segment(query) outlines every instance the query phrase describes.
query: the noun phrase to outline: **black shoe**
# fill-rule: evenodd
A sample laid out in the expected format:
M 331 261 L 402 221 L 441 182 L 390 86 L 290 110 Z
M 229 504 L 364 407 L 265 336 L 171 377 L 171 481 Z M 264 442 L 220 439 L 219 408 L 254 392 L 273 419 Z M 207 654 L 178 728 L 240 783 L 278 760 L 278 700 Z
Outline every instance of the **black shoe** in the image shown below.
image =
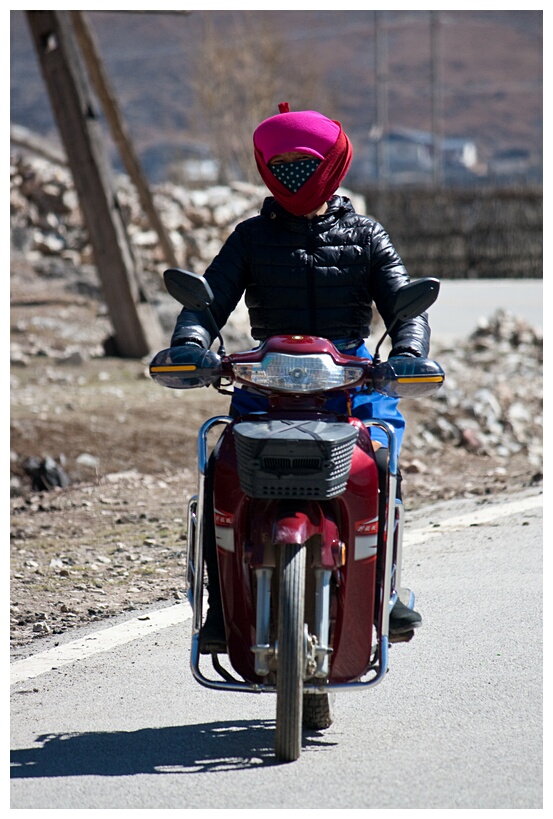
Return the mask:
M 401 641 L 407 641 L 412 638 L 414 630 L 422 625 L 422 619 L 420 614 L 406 606 L 398 597 L 390 613 L 389 624 L 389 635 L 390 641 L 398 642 Z
M 227 654 L 227 649 L 226 636 L 224 622 L 222 612 L 213 608 L 209 608 L 207 614 L 205 622 L 201 628 L 199 636 L 199 648 L 200 654 L 210 654 L 214 653 Z

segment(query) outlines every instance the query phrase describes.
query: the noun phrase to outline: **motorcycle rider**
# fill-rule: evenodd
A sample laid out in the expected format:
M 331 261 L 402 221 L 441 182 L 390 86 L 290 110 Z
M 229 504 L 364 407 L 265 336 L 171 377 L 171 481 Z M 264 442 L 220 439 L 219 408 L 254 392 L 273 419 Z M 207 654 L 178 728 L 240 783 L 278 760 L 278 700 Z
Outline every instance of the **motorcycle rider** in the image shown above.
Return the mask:
M 340 123 L 314 111 L 290 112 L 288 103 L 279 104 L 279 113 L 262 121 L 253 134 L 254 153 L 258 171 L 272 195 L 265 199 L 259 215 L 246 220 L 236 227 L 204 274 L 215 296 L 211 310 L 217 326 L 221 329 L 245 292 L 253 338 L 261 342 L 273 334 L 307 334 L 331 339 L 339 351 L 370 358 L 364 340 L 369 334 L 373 301 L 387 327 L 391 322 L 395 291 L 411 280 L 385 229 L 374 218 L 356 213 L 349 199 L 335 193 L 348 171 L 352 156 L 352 146 Z M 206 539 L 204 548 L 208 577 L 208 615 L 200 633 L 200 652 L 227 652 L 219 584 L 213 523 L 212 471 L 208 470 L 205 501 Z M 391 329 L 391 356 L 428 357 L 430 334 L 426 313 L 411 320 L 397 322 Z M 395 400 L 384 395 L 357 393 L 348 408 L 350 413 L 362 420 L 378 416 L 394 426 L 400 449 L 405 423 Z M 183 309 L 178 317 L 170 345 L 196 344 L 208 349 L 213 339 L 213 329 L 205 313 Z M 404 605 L 398 598 L 389 616 L 390 641 L 408 641 L 422 621 L 420 614 Z M 235 389 L 229 414 L 235 416 L 266 408 L 266 400 L 245 388 Z M 388 440 L 385 433 L 377 428 L 370 429 L 378 463 Z M 346 412 L 346 397 L 341 395 L 326 402 L 329 409 Z

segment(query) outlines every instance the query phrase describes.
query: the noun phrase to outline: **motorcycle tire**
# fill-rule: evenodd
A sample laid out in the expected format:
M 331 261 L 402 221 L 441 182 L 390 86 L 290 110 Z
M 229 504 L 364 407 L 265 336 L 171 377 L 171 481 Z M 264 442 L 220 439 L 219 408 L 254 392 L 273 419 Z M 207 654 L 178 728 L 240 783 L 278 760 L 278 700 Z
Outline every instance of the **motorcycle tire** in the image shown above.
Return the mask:
M 333 717 L 331 703 L 331 695 L 327 694 L 304 693 L 303 698 L 303 717 L 302 721 L 304 727 L 313 730 L 323 730 L 329 727 L 333 721 Z
M 285 544 L 281 549 L 278 633 L 278 662 L 276 684 L 276 721 L 275 754 L 279 761 L 289 762 L 298 759 L 301 752 L 303 697 L 303 680 L 305 664 L 304 607 L 306 561 L 306 550 L 304 544 Z

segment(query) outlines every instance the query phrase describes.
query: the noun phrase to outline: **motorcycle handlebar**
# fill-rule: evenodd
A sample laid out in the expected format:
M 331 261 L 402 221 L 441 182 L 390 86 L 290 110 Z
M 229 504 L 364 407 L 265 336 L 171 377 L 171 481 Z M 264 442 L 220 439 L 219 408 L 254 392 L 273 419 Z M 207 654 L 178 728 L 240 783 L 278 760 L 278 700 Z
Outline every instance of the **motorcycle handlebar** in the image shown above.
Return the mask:
M 315 344 L 297 345 L 305 337 L 278 337 L 267 341 L 257 349 L 223 356 L 195 345 L 185 345 L 169 348 L 158 353 L 150 363 L 150 375 L 160 385 L 176 389 L 189 389 L 212 385 L 219 386 L 222 378 L 229 382 L 248 383 L 248 378 L 240 376 L 240 365 L 261 364 L 268 352 L 279 354 L 318 355 L 329 354 L 337 367 L 361 369 L 363 375 L 347 384 L 321 384 L 320 393 L 328 392 L 349 391 L 363 386 L 393 397 L 417 397 L 434 393 L 440 388 L 444 380 L 444 372 L 437 362 L 421 358 L 397 357 L 375 364 L 370 360 L 342 354 L 329 342 L 323 339 L 307 339 Z

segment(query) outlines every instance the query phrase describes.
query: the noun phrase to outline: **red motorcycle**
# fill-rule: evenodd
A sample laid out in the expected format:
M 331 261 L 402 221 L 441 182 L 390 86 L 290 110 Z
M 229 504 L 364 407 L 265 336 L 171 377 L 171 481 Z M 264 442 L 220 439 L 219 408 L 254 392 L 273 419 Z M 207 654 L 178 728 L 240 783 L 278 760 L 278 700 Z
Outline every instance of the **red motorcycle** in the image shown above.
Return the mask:
M 327 397 L 360 389 L 398 397 L 421 397 L 437 392 L 445 378 L 437 362 L 419 358 L 400 358 L 382 363 L 378 351 L 386 333 L 380 340 L 372 360 L 341 354 L 328 339 L 310 336 L 273 336 L 254 350 L 226 355 L 222 339 L 214 323 L 221 344 L 219 353 L 185 345 L 159 351 L 150 364 L 150 374 L 158 384 L 183 390 L 211 385 L 222 391 L 233 383 L 269 397 L 269 410 L 239 417 L 217 416 L 205 421 L 198 435 L 199 487 L 188 506 L 188 585 L 193 614 L 191 668 L 196 681 L 209 688 L 246 692 L 276 692 L 275 756 L 282 761 L 294 761 L 301 753 L 302 725 L 322 730 L 331 724 L 331 697 L 336 690 L 375 686 L 388 670 L 388 616 L 398 594 L 406 605 L 414 607 L 414 595 L 399 588 L 404 507 L 396 497 L 397 447 L 392 426 L 379 418 L 365 421 L 325 410 Z M 206 477 L 210 468 L 217 556 L 227 639 L 228 663 L 211 654 L 213 669 L 208 677 L 200 665 L 199 634 L 203 622 Z M 206 279 L 175 269 L 165 271 L 166 290 L 188 310 L 208 310 L 213 297 Z M 394 321 L 409 319 L 424 312 L 438 297 L 439 280 L 426 278 L 414 281 L 397 291 Z M 379 426 L 388 438 L 385 467 L 376 461 L 369 430 Z M 225 427 L 211 453 L 207 435 L 218 426 Z

